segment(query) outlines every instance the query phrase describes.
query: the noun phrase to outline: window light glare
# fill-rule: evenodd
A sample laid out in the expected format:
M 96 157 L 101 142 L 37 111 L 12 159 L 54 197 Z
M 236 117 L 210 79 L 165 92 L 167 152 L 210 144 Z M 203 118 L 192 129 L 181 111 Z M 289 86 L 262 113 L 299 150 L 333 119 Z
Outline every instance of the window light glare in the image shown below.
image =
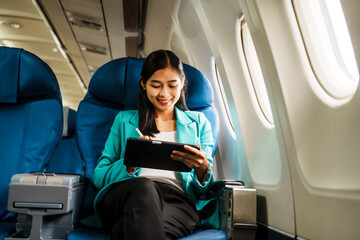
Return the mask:
M 217 81 L 223 101 L 225 107 L 226 113 L 230 122 L 232 128 L 234 129 L 233 123 L 231 117 L 229 106 L 227 99 L 225 95 L 225 92 L 224 87 L 222 83 L 221 76 L 217 67 L 214 63 L 216 75 Z
M 339 63 L 344 71 L 348 76 L 351 80 L 358 82 L 359 80 L 359 76 L 357 68 L 353 49 L 347 26 L 340 1 L 338 0 L 320 0 L 320 4 L 322 8 L 323 14 L 325 19 L 328 19 L 329 23 L 328 23 L 332 28 L 328 27 L 329 36 L 336 42 L 332 44 L 338 47 L 334 47 L 335 52 L 337 56 Z
M 266 88 L 258 57 L 255 48 L 250 32 L 246 23 L 245 23 L 242 28 L 241 32 L 244 46 L 244 54 L 247 64 L 248 69 L 251 79 L 252 84 L 256 97 L 259 106 L 263 115 L 269 124 L 273 125 L 274 123 L 273 117 L 272 115 L 271 108 Z
M 313 71 L 315 78 L 328 96 L 338 100 L 350 99 L 356 91 L 359 81 L 359 72 L 350 36 L 350 34 L 340 0 L 293 0 L 295 10 L 301 32 L 307 52 L 309 62 Z

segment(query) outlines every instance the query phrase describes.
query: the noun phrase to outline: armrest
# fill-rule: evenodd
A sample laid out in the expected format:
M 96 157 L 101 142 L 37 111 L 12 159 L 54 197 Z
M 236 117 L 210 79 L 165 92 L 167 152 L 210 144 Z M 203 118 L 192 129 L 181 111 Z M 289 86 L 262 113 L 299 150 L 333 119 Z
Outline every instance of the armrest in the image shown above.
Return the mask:
M 209 192 L 207 197 L 214 197 L 218 199 L 220 216 L 221 227 L 220 228 L 226 232 L 228 239 L 244 239 L 246 240 L 255 239 L 255 235 L 257 227 L 256 222 L 256 189 L 248 188 L 245 187 L 243 181 L 231 180 L 220 180 L 216 181 Z
M 226 186 L 229 187 L 244 187 L 244 183 L 242 181 L 238 180 L 216 180 L 206 194 L 201 197 L 202 200 L 209 200 L 209 199 L 222 197 L 223 194 Z
M 16 228 L 17 232 L 7 239 L 30 239 L 66 239 L 67 233 L 71 231 L 77 221 L 84 189 L 83 175 L 65 174 L 43 173 L 36 172 L 27 174 L 16 174 L 13 176 L 9 186 L 8 207 L 9 211 L 17 212 L 19 216 Z M 51 215 L 51 217 L 43 218 Z

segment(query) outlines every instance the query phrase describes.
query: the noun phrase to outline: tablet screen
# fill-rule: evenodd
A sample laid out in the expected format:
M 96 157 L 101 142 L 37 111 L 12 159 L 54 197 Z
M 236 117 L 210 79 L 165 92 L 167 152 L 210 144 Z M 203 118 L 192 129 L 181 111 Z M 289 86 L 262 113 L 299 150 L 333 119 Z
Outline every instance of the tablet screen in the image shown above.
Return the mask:
M 183 163 L 172 159 L 170 156 L 173 150 L 176 150 L 184 152 L 190 152 L 184 149 L 184 145 L 188 145 L 200 149 L 195 145 L 172 142 L 156 140 L 151 140 L 136 138 L 128 138 L 127 141 L 125 152 L 124 164 L 127 166 L 140 167 L 168 170 L 183 172 L 188 172 L 192 170 Z

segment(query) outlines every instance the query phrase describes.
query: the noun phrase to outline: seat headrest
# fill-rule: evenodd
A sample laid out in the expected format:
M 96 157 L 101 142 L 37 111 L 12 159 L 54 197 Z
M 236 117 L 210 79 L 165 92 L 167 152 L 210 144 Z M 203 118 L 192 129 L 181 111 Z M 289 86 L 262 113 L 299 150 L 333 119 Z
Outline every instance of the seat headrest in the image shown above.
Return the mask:
M 187 97 L 186 101 L 188 108 L 193 110 L 201 108 L 209 107 L 213 105 L 213 100 L 214 96 L 213 94 L 213 90 L 207 78 L 200 71 L 193 67 L 186 64 L 184 64 L 184 71 L 188 82 Z
M 48 65 L 35 55 L 25 50 L 16 48 L 0 47 L 0 72 L 2 73 L 0 77 L 0 102 L 7 103 L 25 102 L 35 98 L 36 99 L 57 97 L 61 99 L 58 83 L 55 75 Z
M 122 58 L 111 61 L 102 66 L 96 71 L 91 79 L 87 95 L 84 99 L 89 99 L 92 97 L 109 106 L 121 110 L 137 109 L 137 102 L 140 89 L 139 85 L 141 70 L 145 59 L 141 58 Z M 183 64 L 188 86 L 188 92 L 186 102 L 189 109 L 197 109 L 212 106 L 213 102 L 213 93 L 211 85 L 205 76 L 198 70 L 186 64 Z

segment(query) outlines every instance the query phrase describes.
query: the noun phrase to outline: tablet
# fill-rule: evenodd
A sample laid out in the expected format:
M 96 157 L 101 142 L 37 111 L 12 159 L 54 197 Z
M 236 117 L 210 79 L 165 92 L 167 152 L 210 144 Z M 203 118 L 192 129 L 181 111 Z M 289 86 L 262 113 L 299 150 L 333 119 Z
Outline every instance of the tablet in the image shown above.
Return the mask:
M 188 145 L 199 149 L 199 147 L 195 145 L 164 141 L 156 140 L 151 140 L 136 138 L 128 138 L 125 151 L 124 163 L 126 166 L 141 167 L 152 168 L 156 169 L 169 170 L 183 172 L 188 172 L 192 170 L 183 163 L 172 159 L 170 156 L 173 150 L 176 150 L 184 152 L 190 152 L 184 149 L 184 145 Z

